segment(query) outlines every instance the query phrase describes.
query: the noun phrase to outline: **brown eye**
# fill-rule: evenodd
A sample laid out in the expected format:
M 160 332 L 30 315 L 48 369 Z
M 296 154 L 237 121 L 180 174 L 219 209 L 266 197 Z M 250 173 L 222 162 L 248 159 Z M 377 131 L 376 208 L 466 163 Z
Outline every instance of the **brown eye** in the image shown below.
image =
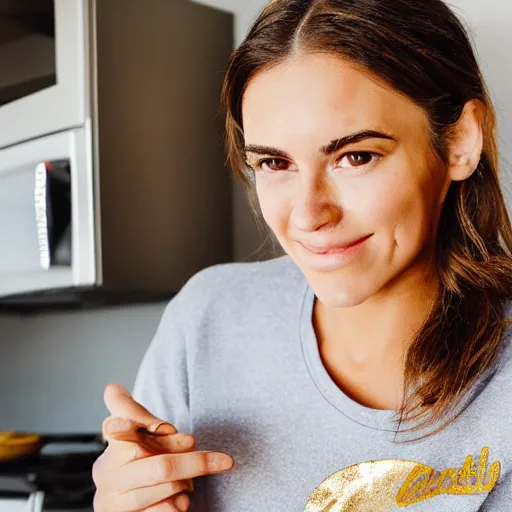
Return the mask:
M 360 167 L 369 164 L 380 156 L 376 154 L 371 152 L 354 152 L 352 153 L 348 153 L 342 157 L 339 161 L 339 165 L 344 168 L 356 167 Z M 343 162 L 347 162 L 349 165 L 343 165 Z
M 256 165 L 255 169 L 258 170 L 281 171 L 286 170 L 289 165 L 287 161 L 279 159 L 274 158 L 262 160 Z

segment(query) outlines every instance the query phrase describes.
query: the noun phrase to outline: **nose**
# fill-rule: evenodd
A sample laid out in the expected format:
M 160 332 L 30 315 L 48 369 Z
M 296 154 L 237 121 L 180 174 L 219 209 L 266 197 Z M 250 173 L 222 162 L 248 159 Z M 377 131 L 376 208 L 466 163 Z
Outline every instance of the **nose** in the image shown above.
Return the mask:
M 334 185 L 324 173 L 306 175 L 305 173 L 298 179 L 293 205 L 291 217 L 293 223 L 298 230 L 308 232 L 316 231 L 320 229 L 334 226 L 338 224 L 342 217 L 342 209 L 337 197 L 337 191 Z

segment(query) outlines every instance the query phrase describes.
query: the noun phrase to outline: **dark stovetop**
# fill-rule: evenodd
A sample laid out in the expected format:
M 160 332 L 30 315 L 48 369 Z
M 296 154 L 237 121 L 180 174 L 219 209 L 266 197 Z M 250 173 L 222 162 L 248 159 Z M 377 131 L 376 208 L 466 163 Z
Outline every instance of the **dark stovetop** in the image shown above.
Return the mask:
M 94 462 L 106 447 L 99 435 L 84 436 L 91 442 L 95 442 L 97 446 L 77 453 L 67 453 L 45 454 L 44 449 L 41 454 L 24 456 L 8 461 L 0 461 L 0 497 L 21 497 L 26 496 L 38 490 L 44 491 L 45 495 L 44 508 L 56 510 L 80 508 L 88 507 L 92 505 L 95 488 L 92 478 L 92 467 Z

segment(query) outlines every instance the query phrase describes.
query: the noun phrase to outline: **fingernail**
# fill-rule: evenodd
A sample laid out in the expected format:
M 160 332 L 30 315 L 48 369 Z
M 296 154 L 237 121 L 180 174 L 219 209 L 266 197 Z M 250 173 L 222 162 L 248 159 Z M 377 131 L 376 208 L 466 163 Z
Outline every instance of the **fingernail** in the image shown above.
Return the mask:
M 147 427 L 147 431 L 153 434 L 158 434 L 163 435 L 168 434 L 172 434 L 176 433 L 176 429 L 170 424 L 166 422 L 158 422 L 160 423 L 155 423 L 150 425 Z
M 208 453 L 207 456 L 207 461 L 208 469 L 212 471 L 225 471 L 229 469 L 233 466 L 233 459 L 229 456 L 224 454 L 218 453 Z

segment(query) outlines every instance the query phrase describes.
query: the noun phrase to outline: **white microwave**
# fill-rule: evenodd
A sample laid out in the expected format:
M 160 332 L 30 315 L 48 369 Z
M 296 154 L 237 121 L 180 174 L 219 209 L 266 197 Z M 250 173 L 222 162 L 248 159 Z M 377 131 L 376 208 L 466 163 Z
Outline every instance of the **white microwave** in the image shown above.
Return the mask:
M 88 114 L 88 105 L 86 81 L 88 50 L 87 0 L 14 0 L 0 3 L 0 148 L 41 136 L 84 124 Z
M 90 158 L 90 139 L 85 128 L 78 128 L 15 145 L 0 151 L 0 296 L 18 295 L 28 292 L 91 286 L 98 280 L 95 248 L 95 223 L 92 170 Z
M 233 46 L 233 15 L 185 0 L 17 0 L 0 4 L 0 307 L 75 302 L 79 305 L 89 298 L 118 303 L 136 297 L 171 297 L 192 275 L 203 268 L 232 260 L 232 182 L 223 151 L 223 125 L 219 110 L 222 81 Z M 8 80 L 4 75 L 5 63 L 9 64 Z

